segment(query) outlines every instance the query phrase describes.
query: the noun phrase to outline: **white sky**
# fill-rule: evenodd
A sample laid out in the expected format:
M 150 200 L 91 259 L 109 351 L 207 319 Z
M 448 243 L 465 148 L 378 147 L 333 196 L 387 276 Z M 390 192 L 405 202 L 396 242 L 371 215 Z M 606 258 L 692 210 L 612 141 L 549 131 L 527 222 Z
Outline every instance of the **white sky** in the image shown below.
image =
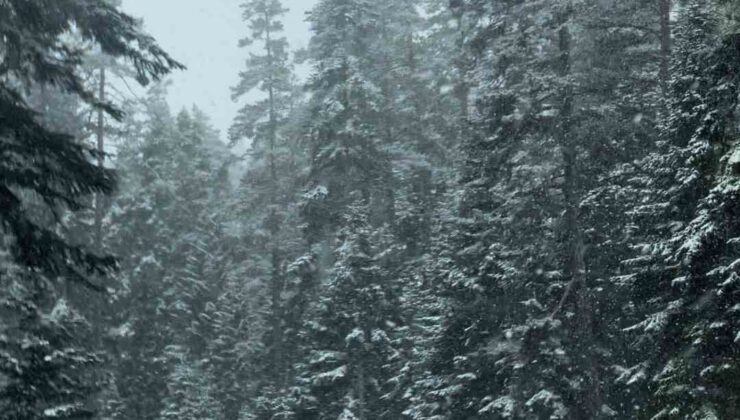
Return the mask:
M 123 0 L 123 9 L 134 17 L 143 18 L 146 31 L 155 37 L 161 46 L 176 59 L 188 67 L 186 71 L 177 72 L 171 76 L 172 84 L 169 90 L 169 102 L 174 112 L 196 105 L 209 115 L 214 126 L 221 131 L 223 137 L 240 105 L 231 100 L 230 87 L 236 84 L 239 71 L 243 69 L 248 50 L 237 48 L 238 40 L 248 34 L 248 28 L 242 18 L 240 5 L 243 0 Z M 283 0 L 283 5 L 291 10 L 284 18 L 285 34 L 293 49 L 306 47 L 309 36 L 309 26 L 305 21 L 305 12 L 311 9 L 317 0 Z

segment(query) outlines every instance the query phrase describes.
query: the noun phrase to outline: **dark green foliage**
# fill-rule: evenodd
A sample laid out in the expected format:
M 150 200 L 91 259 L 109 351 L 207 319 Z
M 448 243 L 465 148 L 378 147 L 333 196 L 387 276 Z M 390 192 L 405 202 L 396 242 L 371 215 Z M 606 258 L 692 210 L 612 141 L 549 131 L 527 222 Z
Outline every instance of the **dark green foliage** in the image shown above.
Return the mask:
M 120 399 L 124 406 L 124 418 L 154 419 L 161 413 L 168 398 L 175 398 L 169 391 L 167 379 L 178 368 L 187 376 L 191 369 L 210 374 L 207 358 L 219 349 L 214 340 L 221 337 L 225 314 L 239 309 L 222 306 L 221 294 L 235 293 L 231 259 L 235 240 L 227 232 L 227 222 L 221 206 L 229 190 L 227 166 L 230 157 L 224 145 L 219 142 L 202 113 L 184 111 L 173 118 L 156 90 L 148 100 L 150 113 L 143 125 L 142 137 L 119 149 L 117 165 L 125 180 L 112 206 L 107 242 L 120 259 L 120 286 L 115 292 L 115 300 L 106 312 L 110 319 L 107 329 L 110 349 L 114 352 L 113 369 Z M 167 348 L 174 345 L 182 350 L 182 357 L 167 357 Z M 216 383 L 211 385 L 210 398 L 217 398 Z M 185 393 L 177 385 L 170 383 L 171 388 Z
M 394 360 L 401 356 L 393 341 L 399 322 L 398 289 L 382 266 L 381 255 L 384 242 L 378 233 L 371 232 L 367 217 L 367 204 L 357 203 L 349 207 L 344 228 L 339 232 L 335 260 L 327 283 L 320 292 L 320 298 L 308 313 L 303 344 L 308 354 L 298 367 L 297 384 L 303 394 L 298 402 L 297 417 L 308 419 L 339 418 L 346 419 L 397 418 L 397 413 L 387 412 L 393 407 L 383 400 L 389 385 L 388 380 L 394 367 Z
M 96 167 L 92 162 L 96 152 L 87 146 L 75 143 L 70 135 L 51 131 L 41 124 L 20 93 L 18 86 L 54 86 L 104 108 L 111 115 L 120 116 L 119 111 L 109 104 L 96 103 L 92 94 L 84 88 L 78 74 L 83 58 L 83 50 L 64 42 L 60 37 L 73 29 L 85 40 L 99 44 L 105 53 L 131 60 L 142 82 L 161 77 L 172 69 L 182 67 L 156 45 L 153 39 L 141 32 L 135 20 L 107 4 L 99 1 L 24 1 L 6 1 L 0 7 L 0 17 L 3 23 L 3 51 L 5 59 L 0 68 L 4 80 L 0 86 L 0 136 L 2 143 L 3 164 L 0 168 L 0 216 L 4 230 L 15 237 L 17 244 L 12 247 L 14 258 L 20 264 L 53 275 L 61 274 L 86 283 L 88 273 L 103 273 L 113 266 L 113 259 L 94 255 L 68 243 L 53 230 L 43 225 L 29 214 L 29 200 L 40 201 L 55 215 L 61 206 L 77 210 L 82 206 L 82 199 L 93 193 L 110 193 L 115 185 L 112 172 Z
M 636 177 L 643 199 L 635 211 L 636 219 L 646 229 L 637 237 L 639 254 L 629 261 L 634 274 L 629 278 L 635 295 L 635 303 L 645 318 L 629 330 L 633 334 L 641 333 L 638 339 L 639 362 L 627 374 L 653 378 L 652 382 L 643 383 L 649 393 L 644 414 L 656 418 L 732 418 L 738 414 L 738 403 L 732 398 L 738 386 L 731 368 L 736 364 L 734 318 L 735 294 L 734 290 L 733 241 L 737 227 L 736 218 L 730 210 L 735 204 L 734 138 L 736 131 L 732 121 L 737 103 L 738 86 L 737 35 L 721 35 L 720 15 L 716 7 L 698 2 L 688 2 L 681 10 L 676 33 L 676 48 L 669 114 L 661 150 L 645 159 L 641 165 L 650 177 Z
M 16 268 L 4 258 L 7 269 L 2 274 L 2 285 L 5 295 L 0 302 L 0 311 L 3 315 L 3 324 L 0 333 L 0 376 L 2 383 L 0 394 L 0 419 L 7 420 L 76 419 L 92 419 L 95 415 L 92 397 L 102 385 L 95 380 L 95 370 L 101 365 L 101 358 L 84 345 L 79 339 L 83 331 L 89 328 L 88 322 L 72 309 L 64 299 L 60 299 L 55 292 L 53 283 L 25 269 Z
M 92 343 L 83 341 L 95 331 L 64 296 L 69 296 L 69 283 L 75 282 L 97 291 L 106 290 L 100 279 L 116 267 L 115 260 L 100 250 L 88 250 L 63 232 L 68 212 L 83 210 L 92 194 L 110 194 L 116 185 L 113 172 L 95 165 L 99 152 L 77 140 L 79 129 L 74 118 L 63 122 L 61 115 L 74 116 L 81 100 L 119 119 L 122 113 L 111 104 L 98 101 L 84 85 L 80 75 L 88 46 L 97 45 L 104 53 L 129 60 L 136 68 L 139 82 L 146 83 L 182 66 L 160 49 L 151 37 L 143 33 L 135 20 L 104 1 L 7 1 L 0 3 L 0 77 L 0 229 L 11 258 L 3 258 L 3 306 L 1 416 L 8 419 L 75 418 L 93 418 L 98 407 L 91 399 L 103 386 L 99 369 L 102 359 L 88 348 Z M 60 99 L 38 104 L 33 101 L 45 96 Z M 71 34 L 79 38 L 80 43 L 73 43 Z
M 251 48 L 233 95 L 236 102 L 254 93 L 259 99 L 242 105 L 229 132 L 230 141 L 249 143 L 241 168 L 198 111 L 171 116 L 162 91 L 153 90 L 136 117 L 123 122 L 116 163 L 122 174 L 121 191 L 111 207 L 105 246 L 120 256 L 120 286 L 111 291 L 109 309 L 95 318 L 94 329 L 112 357 L 111 377 L 85 374 L 99 359 L 82 348 L 56 370 L 33 374 L 53 382 L 69 367 L 69 394 L 43 391 L 85 415 L 99 407 L 105 419 L 343 420 L 612 419 L 732 419 L 740 417 L 737 346 L 740 326 L 738 183 L 740 156 L 737 145 L 740 60 L 737 8 L 731 1 L 549 0 L 319 0 L 307 17 L 313 33 L 306 53 L 292 54 L 282 33 L 285 10 L 279 0 L 248 0 L 241 5 L 248 33 L 239 46 Z M 61 13 L 60 32 L 68 20 L 79 21 L 82 44 L 101 33 L 100 19 L 121 30 L 117 38 L 101 40 L 104 53 L 130 58 L 136 72 L 155 78 L 176 65 L 112 7 L 85 2 L 6 2 L 0 6 L 29 25 L 2 38 L 9 57 L 27 57 L 25 67 L 6 59 L 5 108 L 21 118 L 0 113 L 5 153 L 6 205 L 0 207 L 14 260 L 25 267 L 9 278 L 17 292 L 5 304 L 17 313 L 2 325 L 17 338 L 24 321 L 40 355 L 51 350 L 40 337 L 53 337 L 57 347 L 73 341 L 68 322 L 44 323 L 54 305 L 33 293 L 67 276 L 82 281 L 107 272 L 113 261 L 79 247 L 58 229 L 65 208 L 79 209 L 90 194 L 111 192 L 113 175 L 90 164 L 97 154 L 41 126 L 84 131 L 73 111 L 83 103 L 119 116 L 108 104 L 97 103 L 73 74 L 64 77 L 56 70 L 77 67 L 78 51 L 32 32 L 54 25 L 55 7 L 72 7 L 78 17 Z M 16 356 L 21 342 L 3 337 L 3 381 L 37 371 L 38 363 Z M 49 92 L 18 93 L 33 78 L 66 94 L 42 100 Z M 304 86 L 294 77 L 292 55 L 307 59 L 312 73 Z M 46 118 L 23 111 L 60 102 Z M 20 385 L 6 388 L 18 402 L 30 394 Z M 31 398 L 19 406 L 40 413 L 44 405 Z M 103 387 L 98 404 L 81 393 Z M 66 58 L 55 64 L 35 62 L 61 54 Z M 20 55 L 49 40 L 40 54 Z

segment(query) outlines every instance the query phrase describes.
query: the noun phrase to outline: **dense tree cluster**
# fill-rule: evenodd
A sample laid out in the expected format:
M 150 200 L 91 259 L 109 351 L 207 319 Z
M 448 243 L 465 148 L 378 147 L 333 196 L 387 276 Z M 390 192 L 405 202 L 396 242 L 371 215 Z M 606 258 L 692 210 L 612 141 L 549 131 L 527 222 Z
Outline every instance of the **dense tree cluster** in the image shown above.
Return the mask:
M 284 5 L 278 0 L 247 0 L 241 5 L 247 34 L 239 43 L 247 55 L 232 97 L 242 105 L 224 143 L 198 108 L 172 113 L 166 103 L 166 84 L 155 84 L 144 98 L 107 102 L 105 75 L 117 72 L 147 82 L 180 67 L 110 1 L 0 1 L 0 218 L 3 240 L 0 251 L 0 419 L 225 420 L 740 419 L 740 159 L 737 106 L 740 101 L 740 18 L 736 2 L 717 0 L 319 0 L 307 17 L 312 33 L 307 51 L 293 52 L 283 33 Z M 311 74 L 304 82 L 294 73 L 297 62 L 310 64 Z M 103 137 L 115 142 L 115 156 L 103 155 Z

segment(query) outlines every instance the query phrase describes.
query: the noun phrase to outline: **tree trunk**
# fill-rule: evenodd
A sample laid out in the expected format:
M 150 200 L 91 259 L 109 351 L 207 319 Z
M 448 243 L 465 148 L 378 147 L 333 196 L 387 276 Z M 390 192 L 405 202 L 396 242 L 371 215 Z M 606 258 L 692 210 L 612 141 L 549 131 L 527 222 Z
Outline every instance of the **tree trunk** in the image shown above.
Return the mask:
M 566 262 L 565 272 L 570 279 L 566 291 L 552 316 L 556 316 L 570 298 L 574 298 L 576 318 L 576 323 L 569 332 L 573 341 L 574 360 L 581 359 L 580 365 L 585 368 L 589 383 L 585 387 L 583 398 L 579 403 L 579 414 L 573 413 L 574 419 L 593 419 L 598 418 L 602 404 L 600 389 L 599 372 L 595 357 L 593 307 L 585 279 L 584 242 L 580 225 L 578 185 L 579 181 L 577 147 L 572 131 L 574 90 L 567 82 L 561 93 L 561 100 L 559 136 L 559 143 L 562 151 L 564 180 L 562 191 L 565 206 Z M 559 77 L 566 78 L 570 76 L 572 65 L 572 35 L 566 22 L 571 18 L 572 8 L 565 12 L 562 25 L 558 35 L 560 57 L 559 68 Z
M 282 261 L 280 249 L 278 244 L 280 231 L 280 224 L 278 208 L 280 204 L 278 195 L 279 189 L 275 154 L 277 146 L 277 118 L 274 74 L 270 73 L 268 77 L 268 122 L 269 126 L 268 137 L 268 155 L 271 189 L 268 213 L 268 229 L 270 233 L 271 273 L 271 317 L 272 339 L 272 374 L 275 375 L 276 383 L 286 386 L 289 380 L 286 367 L 291 364 L 286 358 L 286 353 L 284 348 L 283 319 L 283 305 L 282 298 L 284 286 L 284 279 L 282 273 Z M 264 17 L 267 24 L 267 28 L 265 36 L 265 48 L 269 68 L 273 69 L 274 59 L 274 53 L 272 49 L 272 36 L 269 25 L 273 18 L 266 11 Z
M 460 106 L 460 116 L 461 124 L 465 124 L 469 118 L 469 105 L 470 87 L 467 78 L 468 68 L 464 52 L 465 48 L 466 36 L 463 26 L 464 22 L 463 20 L 464 14 L 462 8 L 454 10 L 454 18 L 457 24 L 458 33 L 459 37 L 457 42 L 459 51 L 455 65 L 458 72 L 455 90 Z
M 672 42 L 670 17 L 671 9 L 671 0 L 658 0 L 659 2 L 660 30 L 660 64 L 659 79 L 664 96 L 668 96 L 668 89 L 670 78 L 671 44 Z
M 363 364 L 363 360 L 359 360 L 357 367 L 357 372 L 355 380 L 355 391 L 358 402 L 358 406 L 359 408 L 357 413 L 359 420 L 367 420 L 366 410 L 367 412 L 366 402 L 365 379 L 365 374 Z
M 95 247 L 97 251 L 101 251 L 103 239 L 102 225 L 104 214 L 104 194 L 97 194 L 95 200 Z M 98 110 L 97 134 L 98 167 L 102 169 L 104 166 L 104 144 L 105 126 L 104 111 L 101 109 Z M 99 100 L 102 104 L 105 100 L 105 87 L 106 79 L 105 68 L 100 68 L 99 95 Z

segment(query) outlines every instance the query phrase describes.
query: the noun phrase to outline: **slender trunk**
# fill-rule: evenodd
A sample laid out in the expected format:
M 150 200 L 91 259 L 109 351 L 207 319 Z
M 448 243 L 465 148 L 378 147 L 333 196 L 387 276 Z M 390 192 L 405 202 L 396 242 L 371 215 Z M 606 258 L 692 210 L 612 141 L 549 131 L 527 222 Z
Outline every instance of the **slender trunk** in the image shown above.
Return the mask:
M 384 72 L 385 76 L 382 81 L 383 103 L 384 111 L 386 115 L 384 124 L 380 124 L 385 127 L 385 143 L 389 146 L 398 140 L 396 136 L 397 131 L 395 129 L 398 122 L 395 103 L 396 93 L 394 90 L 393 70 L 392 72 L 393 61 L 389 54 L 385 53 L 382 58 Z M 380 200 L 383 206 L 382 212 L 378 215 L 378 219 L 373 222 L 381 224 L 388 220 L 395 221 L 395 209 L 397 181 L 394 176 L 392 168 L 392 164 L 389 159 L 383 169 L 384 175 L 381 183 L 382 187 Z M 387 25 L 384 25 L 382 37 L 390 43 L 392 38 L 388 31 Z
M 579 403 L 582 412 L 573 418 L 589 419 L 598 418 L 602 399 L 599 382 L 599 373 L 595 357 L 593 327 L 593 309 L 585 278 L 584 241 L 579 221 L 579 207 L 578 184 L 579 180 L 577 148 L 572 131 L 574 90 L 568 82 L 561 92 L 562 102 L 560 113 L 559 143 L 562 151 L 564 180 L 562 191 L 565 204 L 564 224 L 566 231 L 566 264 L 565 271 L 570 280 L 568 287 L 553 315 L 557 315 L 570 298 L 574 298 L 577 325 L 571 332 L 574 345 L 574 355 L 582 360 L 581 366 L 586 369 L 589 383 L 585 389 L 583 399 Z M 558 35 L 560 56 L 559 77 L 566 78 L 570 77 L 572 65 L 572 35 L 567 23 L 573 10 L 568 10 Z
M 671 11 L 671 0 L 659 0 L 660 30 L 660 62 L 659 79 L 664 96 L 668 96 L 668 87 L 670 79 L 671 43 L 672 43 L 670 15 Z
M 433 159 L 433 163 L 443 161 L 449 157 L 440 154 L 440 150 L 424 131 L 426 108 L 424 101 L 427 96 L 415 77 L 419 74 L 419 59 L 413 34 L 408 34 L 407 39 L 407 63 L 411 77 L 409 81 L 411 85 L 409 91 L 413 99 L 413 123 L 418 129 L 413 140 L 417 146 L 417 150 L 424 155 Z M 431 216 L 434 212 L 435 204 L 432 194 L 432 171 L 425 168 L 417 168 L 414 184 L 411 188 L 418 196 L 418 202 L 413 203 L 422 210 L 422 225 L 417 240 L 408 241 L 407 244 L 410 255 L 420 255 L 430 245 L 431 229 Z
M 458 54 L 455 65 L 458 73 L 455 90 L 457 94 L 460 107 L 460 114 L 461 124 L 465 124 L 469 117 L 469 105 L 470 87 L 467 81 L 467 68 L 465 55 L 463 52 L 465 49 L 466 35 L 463 27 L 464 23 L 464 17 L 463 10 L 459 9 L 455 13 L 454 17 L 456 22 L 459 37 L 457 42 Z
M 269 28 L 271 17 L 268 13 L 264 13 L 267 26 L 265 37 L 265 47 L 268 64 L 268 126 L 268 160 L 270 176 L 271 190 L 268 213 L 269 223 L 271 256 L 271 322 L 273 347 L 272 352 L 273 369 L 278 383 L 285 385 L 288 379 L 284 367 L 290 364 L 285 359 L 283 344 L 282 318 L 283 319 L 281 299 L 284 285 L 281 269 L 281 261 L 278 243 L 278 237 L 280 230 L 280 225 L 277 208 L 279 204 L 278 195 L 278 184 L 276 162 L 277 120 L 275 98 L 275 84 L 273 71 L 274 61 L 274 54 L 272 48 L 271 32 Z
M 558 129 L 559 143 L 563 159 L 563 173 L 564 179 L 562 191 L 565 206 L 564 223 L 566 234 L 566 244 L 567 248 L 565 269 L 570 281 L 561 299 L 552 315 L 553 318 L 557 316 L 567 302 L 582 283 L 582 272 L 583 262 L 581 257 L 582 241 L 578 220 L 578 201 L 576 196 L 577 176 L 576 162 L 577 158 L 576 146 L 571 136 L 573 107 L 573 91 L 571 85 L 567 84 L 560 93 L 561 99 L 560 120 Z M 562 78 L 570 77 L 571 65 L 571 59 L 572 37 L 566 24 L 568 17 L 566 16 L 558 35 L 560 55 L 558 65 L 558 75 Z
M 95 208 L 94 245 L 97 252 L 103 253 L 103 220 L 105 212 L 105 195 L 98 193 L 95 197 Z M 91 305 L 92 310 L 96 319 L 91 319 L 93 331 L 96 343 L 94 348 L 102 348 L 103 343 L 104 307 L 104 303 L 96 299 Z M 100 169 L 103 169 L 105 164 L 105 158 L 104 154 L 105 150 L 105 118 L 103 110 L 99 108 L 97 118 L 98 120 L 96 130 L 97 143 L 96 147 L 98 153 L 97 164 Z M 106 101 L 106 73 L 104 68 L 99 69 L 99 76 L 100 76 L 98 98 L 101 104 Z M 99 411 L 102 401 L 97 401 Z M 104 374 L 101 372 L 96 372 L 96 376 Z M 97 380 L 104 381 L 103 375 Z
M 103 194 L 97 194 L 95 200 L 95 246 L 96 250 L 100 251 L 102 247 L 102 225 L 104 214 L 104 198 Z M 97 163 L 99 168 L 104 168 L 104 137 L 105 133 L 104 120 L 104 111 L 100 109 L 98 110 L 97 133 L 97 150 L 99 154 Z M 99 100 L 102 104 L 105 100 L 105 88 L 106 78 L 105 69 L 100 68 L 99 95 Z
M 363 361 L 361 359 L 357 366 L 355 389 L 359 409 L 357 414 L 359 420 L 367 420 L 366 394 L 365 387 L 365 377 L 364 366 L 362 365 Z

